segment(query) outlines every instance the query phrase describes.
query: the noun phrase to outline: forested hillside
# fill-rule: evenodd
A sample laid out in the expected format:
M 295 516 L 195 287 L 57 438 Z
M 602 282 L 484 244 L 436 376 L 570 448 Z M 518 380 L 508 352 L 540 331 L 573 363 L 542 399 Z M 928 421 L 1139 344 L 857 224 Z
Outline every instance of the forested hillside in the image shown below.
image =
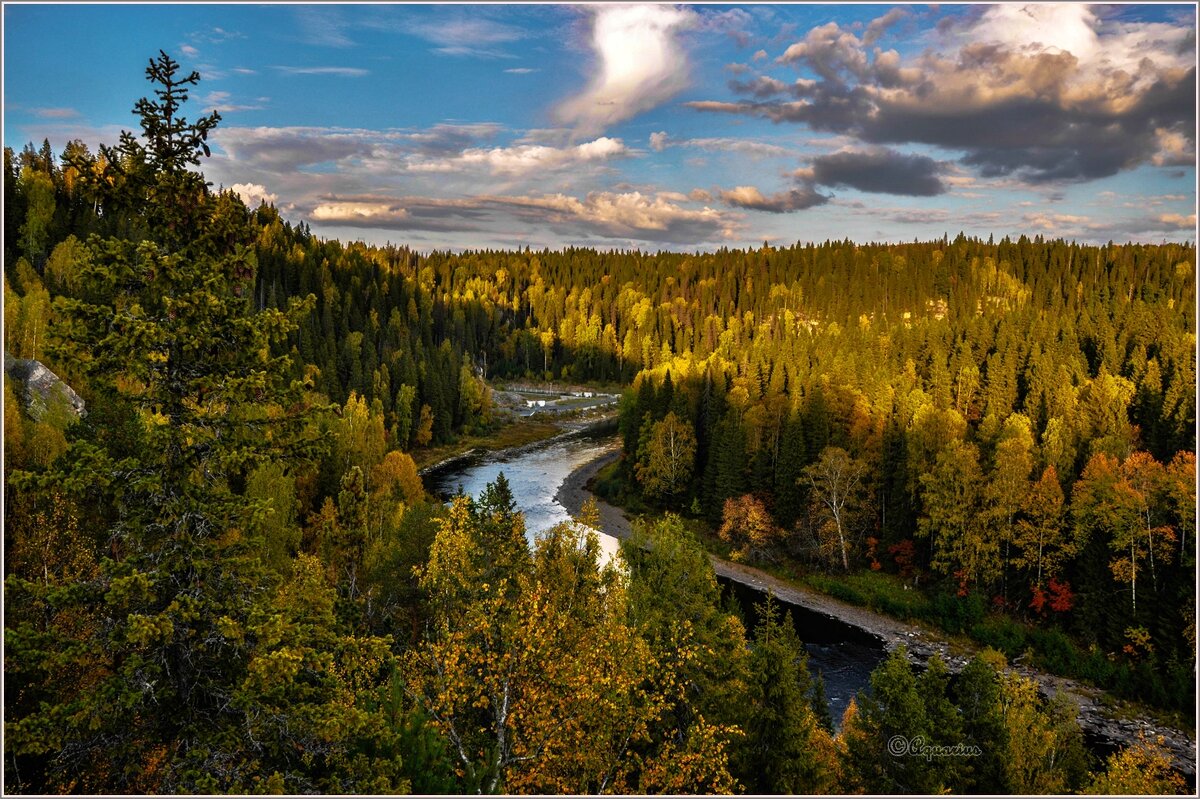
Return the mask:
M 726 256 L 722 282 L 665 277 L 648 330 L 664 332 L 622 407 L 626 483 L 655 505 L 705 515 L 737 556 L 767 561 L 789 556 L 819 570 L 843 574 L 866 569 L 898 572 L 911 583 L 932 576 L 937 620 L 952 631 L 971 631 L 990 609 L 1037 622 L 1050 636 L 1037 645 L 1046 665 L 1188 713 L 1194 699 L 1195 425 L 1194 249 L 1178 245 L 1085 247 L 1042 241 L 986 243 L 961 239 L 908 246 L 857 246 L 848 243 Z M 998 623 L 976 636 L 1017 656 L 1025 649 L 1025 633 Z M 1052 630 L 1068 631 L 1085 651 L 1067 652 Z
M 502 481 L 477 501 L 428 502 L 410 453 L 494 426 L 487 380 L 508 376 L 622 383 L 620 482 L 643 501 L 714 529 L 739 559 L 796 563 L 812 574 L 890 573 L 928 596 L 939 617 L 1017 657 L 1028 643 L 1053 665 L 1164 708 L 1192 709 L 1195 647 L 1195 246 L 1086 245 L 1036 239 L 862 245 L 849 241 L 696 254 L 578 251 L 428 253 L 323 240 L 266 205 L 252 210 L 199 173 L 218 114 L 185 120 L 187 93 L 197 83 L 164 54 L 147 71 L 157 93 L 136 106 L 144 133 L 113 146 L 5 149 L 5 353 L 43 362 L 80 393 L 88 411 L 31 408 L 5 376 L 5 778 L 8 789 L 32 792 L 919 792 L 1167 791 L 1181 787 L 1150 742 L 1113 758 L 1107 771 L 1087 761 L 1078 727 L 1063 706 L 1042 707 L 1031 682 L 1003 671 L 1003 657 L 982 655 L 953 684 L 937 662 L 918 677 L 900 655 L 887 660 L 835 736 L 792 626 L 768 608 L 754 630 L 724 606 L 701 545 L 678 515 L 644 525 L 624 548 L 629 572 L 603 567 L 594 540 L 560 526 L 529 552 L 520 515 Z M 926 762 L 886 754 L 892 734 L 981 747 L 985 757 Z

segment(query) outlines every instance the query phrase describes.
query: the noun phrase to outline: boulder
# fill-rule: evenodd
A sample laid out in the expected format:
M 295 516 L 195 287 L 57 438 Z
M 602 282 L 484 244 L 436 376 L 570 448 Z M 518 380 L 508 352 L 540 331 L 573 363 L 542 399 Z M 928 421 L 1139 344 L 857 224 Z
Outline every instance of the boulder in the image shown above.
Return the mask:
M 18 359 L 4 352 L 4 367 L 6 376 L 20 383 L 21 387 L 16 393 L 29 417 L 36 421 L 40 421 L 52 407 L 60 406 L 69 409 L 77 418 L 86 415 L 85 403 L 75 391 L 39 361 L 30 359 Z

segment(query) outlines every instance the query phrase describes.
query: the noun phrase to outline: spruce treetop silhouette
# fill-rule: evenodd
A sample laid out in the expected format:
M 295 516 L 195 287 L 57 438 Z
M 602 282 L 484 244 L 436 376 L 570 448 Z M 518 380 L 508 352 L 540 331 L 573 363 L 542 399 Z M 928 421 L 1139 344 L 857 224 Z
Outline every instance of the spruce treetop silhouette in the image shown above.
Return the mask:
M 147 79 L 155 86 L 152 97 L 143 97 L 134 104 L 133 113 L 139 116 L 142 138 L 124 130 L 116 147 L 99 145 L 110 188 L 100 187 L 115 210 L 144 215 L 149 237 L 169 247 L 185 246 L 194 236 L 209 186 L 202 173 L 188 168 L 200 165 L 200 156 L 211 157 L 208 136 L 222 119 L 216 111 L 191 122 L 179 112 L 189 98 L 189 90 L 200 82 L 202 76 L 196 70 L 180 78 L 181 65 L 160 49 L 158 57 L 150 60 L 146 70 Z M 83 171 L 87 164 L 72 164 Z
M 181 79 L 175 80 L 181 66 L 160 49 L 159 58 L 150 61 L 146 73 L 149 80 L 164 87 L 154 91 L 159 103 L 143 97 L 135 105 L 134 111 L 139 115 L 144 133 L 149 144 L 148 154 L 152 155 L 151 164 L 161 171 L 174 172 L 185 170 L 187 164 L 198 165 L 200 151 L 207 157 L 212 154 L 206 142 L 208 134 L 222 118 L 216 111 L 192 124 L 177 114 L 180 108 L 188 99 L 188 87 L 199 84 L 200 76 L 195 70 Z

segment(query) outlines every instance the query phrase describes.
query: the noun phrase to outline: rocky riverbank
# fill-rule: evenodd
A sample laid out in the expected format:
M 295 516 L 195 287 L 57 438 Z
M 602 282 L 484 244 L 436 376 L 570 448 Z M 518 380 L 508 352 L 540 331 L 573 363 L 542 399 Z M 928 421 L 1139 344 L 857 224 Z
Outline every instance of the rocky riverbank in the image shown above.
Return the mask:
M 909 661 L 922 667 L 936 652 L 953 672 L 960 670 L 978 650 L 974 647 L 954 646 L 925 629 L 786 582 L 758 569 L 710 555 L 716 574 L 764 592 L 769 590 L 782 600 L 837 619 L 878 637 L 889 652 L 904 645 Z M 1162 737 L 1164 746 L 1171 754 L 1175 766 L 1194 786 L 1196 770 L 1196 743 L 1193 735 L 1144 718 L 1117 719 L 1110 716 L 1102 701 L 1103 692 L 1090 686 L 1017 664 L 1010 666 L 1014 672 L 1037 681 L 1044 696 L 1066 695 L 1078 709 L 1077 720 L 1085 734 L 1105 748 L 1135 743 L 1142 733 L 1149 739 Z M 600 456 L 572 472 L 557 491 L 556 500 L 573 515 L 577 515 L 587 500 L 595 498 L 600 517 L 600 529 L 619 539 L 628 538 L 633 521 L 620 509 L 594 496 L 587 486 L 603 468 L 620 457 L 619 444 L 615 443 Z

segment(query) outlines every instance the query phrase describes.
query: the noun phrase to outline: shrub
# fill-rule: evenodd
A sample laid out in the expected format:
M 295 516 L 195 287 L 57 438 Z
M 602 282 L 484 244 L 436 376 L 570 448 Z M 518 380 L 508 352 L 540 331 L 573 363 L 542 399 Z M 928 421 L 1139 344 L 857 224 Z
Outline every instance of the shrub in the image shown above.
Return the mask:
M 973 593 L 963 597 L 944 593 L 940 593 L 934 597 L 929 607 L 927 619 L 953 635 L 969 630 L 984 618 L 985 605 L 982 596 Z
M 971 636 L 975 641 L 1003 652 L 1010 659 L 1017 657 L 1024 649 L 1026 645 L 1026 630 L 1021 624 L 1005 616 L 993 615 L 971 628 Z

